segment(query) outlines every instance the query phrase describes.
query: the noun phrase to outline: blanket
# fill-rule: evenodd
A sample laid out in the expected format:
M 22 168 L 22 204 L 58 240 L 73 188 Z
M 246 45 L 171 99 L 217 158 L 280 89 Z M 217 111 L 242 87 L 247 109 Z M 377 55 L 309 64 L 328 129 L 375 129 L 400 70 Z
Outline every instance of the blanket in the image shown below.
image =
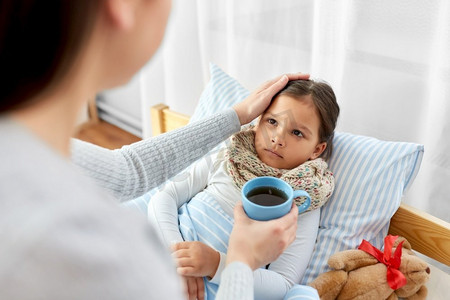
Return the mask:
M 207 192 L 203 191 L 196 195 L 188 202 L 179 208 L 179 225 L 180 231 L 185 241 L 199 241 L 223 253 L 227 252 L 229 238 L 234 222 L 233 218 L 226 214 L 214 197 Z M 210 300 L 214 299 L 218 289 L 218 285 L 211 282 L 204 277 L 205 287 L 205 300 Z

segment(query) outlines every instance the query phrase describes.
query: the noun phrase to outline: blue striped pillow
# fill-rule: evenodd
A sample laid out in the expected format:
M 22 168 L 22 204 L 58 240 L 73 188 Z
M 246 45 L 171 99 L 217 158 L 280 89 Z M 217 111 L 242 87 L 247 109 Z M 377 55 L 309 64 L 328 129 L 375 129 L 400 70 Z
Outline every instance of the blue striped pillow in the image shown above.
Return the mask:
M 369 241 L 378 248 L 382 247 L 384 238 L 387 234 L 390 219 L 399 207 L 403 193 L 412 183 L 419 169 L 424 149 L 422 145 L 410 143 L 381 141 L 374 138 L 355 135 L 347 133 L 337 132 L 333 141 L 335 149 L 329 161 L 329 167 L 334 173 L 336 181 L 335 191 L 328 202 L 321 210 L 320 226 L 314 251 L 308 268 L 302 280 L 302 285 L 310 282 L 316 278 L 319 274 L 328 270 L 327 261 L 332 254 L 340 251 L 356 248 L 364 238 Z
M 230 107 L 246 98 L 251 93 L 246 89 L 240 83 L 221 70 L 217 65 L 211 63 L 209 64 L 210 74 L 210 79 L 201 95 L 196 108 L 190 120 L 190 122 L 196 121 Z
M 143 214 L 143 215 L 147 216 L 148 206 L 148 204 L 151 198 L 158 190 L 158 188 L 154 188 L 147 192 L 143 195 L 134 199 L 124 202 L 121 203 L 122 206 L 127 208 L 138 212 Z

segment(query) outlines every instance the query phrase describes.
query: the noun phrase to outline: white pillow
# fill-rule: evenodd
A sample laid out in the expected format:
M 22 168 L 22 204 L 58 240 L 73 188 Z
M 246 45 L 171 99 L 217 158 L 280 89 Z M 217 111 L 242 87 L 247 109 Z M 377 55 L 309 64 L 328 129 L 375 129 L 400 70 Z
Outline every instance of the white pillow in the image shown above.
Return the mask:
M 379 249 L 383 244 L 383 239 L 387 235 L 390 219 L 400 205 L 402 195 L 412 183 L 419 169 L 423 153 L 423 146 L 411 143 L 382 141 L 369 137 L 340 132 L 336 132 L 334 140 L 334 151 L 329 161 L 329 167 L 334 173 L 336 180 L 335 191 L 326 205 L 322 207 L 318 235 L 312 258 L 301 283 L 306 284 L 312 281 L 321 273 L 327 270 L 327 260 L 331 254 L 344 250 L 356 248 L 364 238 Z M 245 98 L 250 93 L 239 82 L 228 75 L 215 65 L 210 63 L 210 80 L 202 94 L 191 121 L 200 119 L 229 107 Z M 146 214 L 146 205 L 154 192 L 154 189 L 147 194 L 129 203 L 128 206 L 135 206 Z

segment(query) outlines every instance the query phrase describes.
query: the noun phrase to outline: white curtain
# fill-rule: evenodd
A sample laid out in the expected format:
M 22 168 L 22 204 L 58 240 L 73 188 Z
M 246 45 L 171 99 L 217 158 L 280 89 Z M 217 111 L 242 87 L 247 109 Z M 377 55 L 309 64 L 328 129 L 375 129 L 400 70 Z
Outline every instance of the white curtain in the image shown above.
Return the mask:
M 425 145 L 425 153 L 419 174 L 403 201 L 450 222 L 450 118 L 450 36 L 450 0 L 380 0 L 374 1 L 350 0 L 199 0 L 195 1 L 175 0 L 166 38 L 158 53 L 130 84 L 137 84 L 142 105 L 143 137 L 150 136 L 149 106 L 163 101 L 176 110 L 191 115 L 202 90 L 209 78 L 208 64 L 213 61 L 248 88 L 253 89 L 265 80 L 282 73 L 299 71 L 311 73 L 313 77 L 325 80 L 332 85 L 342 108 L 337 130 L 372 136 L 380 139 L 420 143 Z

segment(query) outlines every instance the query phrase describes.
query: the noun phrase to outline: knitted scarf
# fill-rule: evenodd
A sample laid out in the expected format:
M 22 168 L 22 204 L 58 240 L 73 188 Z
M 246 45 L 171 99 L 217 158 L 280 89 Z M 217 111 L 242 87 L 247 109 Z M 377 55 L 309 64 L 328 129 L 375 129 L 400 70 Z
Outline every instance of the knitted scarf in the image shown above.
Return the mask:
M 279 178 L 287 182 L 295 190 L 301 189 L 307 191 L 311 198 L 311 204 L 308 211 L 316 209 L 324 205 L 331 195 L 334 189 L 334 177 L 327 164 L 323 159 L 319 158 L 308 161 L 295 168 L 290 170 L 273 168 L 264 163 L 258 158 L 254 144 L 255 138 L 255 133 L 253 128 L 241 131 L 231 137 L 231 142 L 226 152 L 227 168 L 228 173 L 233 179 L 236 186 L 240 189 L 249 180 L 256 177 L 265 176 L 271 176 Z M 305 201 L 305 197 L 299 197 L 294 200 L 297 205 L 301 205 Z

